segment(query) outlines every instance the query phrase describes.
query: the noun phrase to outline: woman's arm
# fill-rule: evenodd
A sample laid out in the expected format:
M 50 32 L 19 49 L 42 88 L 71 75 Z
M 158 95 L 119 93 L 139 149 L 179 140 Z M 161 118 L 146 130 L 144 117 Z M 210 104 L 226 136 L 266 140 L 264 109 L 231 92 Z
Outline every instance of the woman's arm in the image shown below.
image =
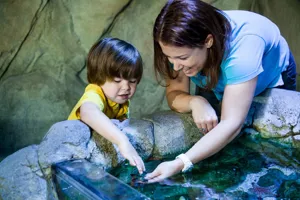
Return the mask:
M 257 77 L 243 83 L 234 85 L 227 85 L 225 89 L 222 104 L 222 114 L 220 123 L 209 132 L 200 139 L 191 149 L 186 152 L 186 156 L 193 162 L 191 163 L 196 163 L 206 158 L 211 156 L 219 151 L 223 148 L 237 136 L 241 129 L 244 123 L 245 119 L 247 115 L 252 102 L 256 86 L 257 81 Z M 147 179 L 148 179 L 150 183 L 160 181 L 179 172 L 183 168 L 183 164 L 180 159 L 176 159 L 169 162 L 165 162 L 161 164 L 151 173 L 147 175 Z
M 126 135 L 119 130 L 103 112 L 99 109 L 97 105 L 91 102 L 84 102 L 80 108 L 80 112 L 81 120 L 102 136 L 111 142 L 118 146 L 121 153 L 125 158 L 129 160 L 130 164 L 137 167 L 141 174 L 145 169 L 144 163 L 134 148 L 133 148 Z
M 215 111 L 210 104 L 206 99 L 200 96 L 194 96 L 189 94 L 189 89 L 190 85 L 189 82 L 189 78 L 180 70 L 178 77 L 173 80 L 167 80 L 168 87 L 166 89 L 166 95 L 168 102 L 169 106 L 171 109 L 181 113 L 192 112 L 193 119 L 196 125 L 202 131 L 200 132 L 206 133 L 214 128 L 218 124 L 218 119 Z
M 225 88 L 222 104 L 221 120 L 219 124 L 199 140 L 186 154 L 194 164 L 216 153 L 226 146 L 230 142 L 239 134 L 246 118 L 252 102 L 256 86 L 257 78 L 256 77 L 248 81 L 240 84 L 231 85 L 227 85 Z
M 189 77 L 186 76 L 183 72 L 184 71 L 180 71 L 177 78 L 175 79 L 167 79 L 166 82 L 168 86 L 166 89 L 166 95 L 169 107 L 173 110 L 182 113 L 190 112 L 191 110 L 191 105 L 190 107 L 191 102 L 196 100 L 200 101 L 199 104 L 202 100 L 205 104 L 207 102 L 205 98 L 198 96 L 196 96 L 190 95 L 190 82 Z

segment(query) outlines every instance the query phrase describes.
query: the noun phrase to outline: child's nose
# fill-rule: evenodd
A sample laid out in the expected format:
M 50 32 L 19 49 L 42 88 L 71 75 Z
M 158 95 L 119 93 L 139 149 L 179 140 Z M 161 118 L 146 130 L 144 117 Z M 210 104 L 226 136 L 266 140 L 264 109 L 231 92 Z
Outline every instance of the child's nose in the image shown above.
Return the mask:
M 124 81 L 124 83 L 122 85 L 122 89 L 125 90 L 129 90 L 130 88 L 130 86 L 129 81 Z

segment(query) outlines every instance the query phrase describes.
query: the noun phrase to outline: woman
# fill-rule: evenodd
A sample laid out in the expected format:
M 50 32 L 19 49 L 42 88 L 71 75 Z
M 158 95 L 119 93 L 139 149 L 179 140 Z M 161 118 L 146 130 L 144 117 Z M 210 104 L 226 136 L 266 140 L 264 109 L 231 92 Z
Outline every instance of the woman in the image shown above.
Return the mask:
M 236 137 L 240 132 L 254 97 L 268 88 L 279 87 L 292 90 L 296 89 L 296 68 L 295 63 L 286 41 L 280 34 L 278 27 L 268 19 L 255 13 L 244 11 L 222 11 L 200 0 L 169 0 L 163 8 L 157 18 L 153 29 L 154 45 L 155 69 L 156 73 L 163 77 L 167 83 L 166 94 L 170 108 L 178 112 L 191 112 L 196 125 L 205 135 L 190 149 L 184 154 L 179 155 L 175 160 L 161 163 L 154 171 L 146 176 L 149 183 L 160 181 L 181 171 L 187 171 L 192 165 L 218 152 Z M 216 112 L 208 100 L 201 96 L 194 96 L 189 93 L 189 84 L 190 80 L 205 91 L 213 91 L 221 106 L 221 117 L 219 123 Z

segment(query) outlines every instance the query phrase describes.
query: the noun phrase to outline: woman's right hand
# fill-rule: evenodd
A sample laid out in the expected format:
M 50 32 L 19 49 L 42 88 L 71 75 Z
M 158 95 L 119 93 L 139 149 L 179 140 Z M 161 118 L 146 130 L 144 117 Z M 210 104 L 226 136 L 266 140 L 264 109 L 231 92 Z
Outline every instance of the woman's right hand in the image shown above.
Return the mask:
M 192 116 L 194 121 L 196 125 L 200 130 L 202 132 L 205 134 L 213 129 L 218 123 L 218 119 L 215 111 L 208 101 L 204 98 L 200 96 L 193 96 L 189 103 L 190 108 L 192 112 Z
M 145 170 L 145 166 L 143 161 L 129 141 L 128 140 L 126 141 L 122 141 L 118 146 L 119 150 L 123 157 L 129 161 L 130 165 L 135 166 L 136 166 L 140 174 L 142 174 Z

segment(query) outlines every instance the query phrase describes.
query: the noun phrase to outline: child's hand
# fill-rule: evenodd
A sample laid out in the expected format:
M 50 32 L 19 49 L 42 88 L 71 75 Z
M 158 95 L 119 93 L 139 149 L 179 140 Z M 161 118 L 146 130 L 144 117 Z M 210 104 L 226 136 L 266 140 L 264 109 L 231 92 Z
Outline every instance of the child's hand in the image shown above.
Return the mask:
M 118 145 L 120 152 L 124 158 L 128 160 L 131 166 L 136 166 L 140 174 L 142 174 L 145 170 L 145 166 L 143 161 L 131 144 L 130 142 L 126 141 L 127 142 L 123 141 L 125 142 L 120 143 L 120 145 Z

